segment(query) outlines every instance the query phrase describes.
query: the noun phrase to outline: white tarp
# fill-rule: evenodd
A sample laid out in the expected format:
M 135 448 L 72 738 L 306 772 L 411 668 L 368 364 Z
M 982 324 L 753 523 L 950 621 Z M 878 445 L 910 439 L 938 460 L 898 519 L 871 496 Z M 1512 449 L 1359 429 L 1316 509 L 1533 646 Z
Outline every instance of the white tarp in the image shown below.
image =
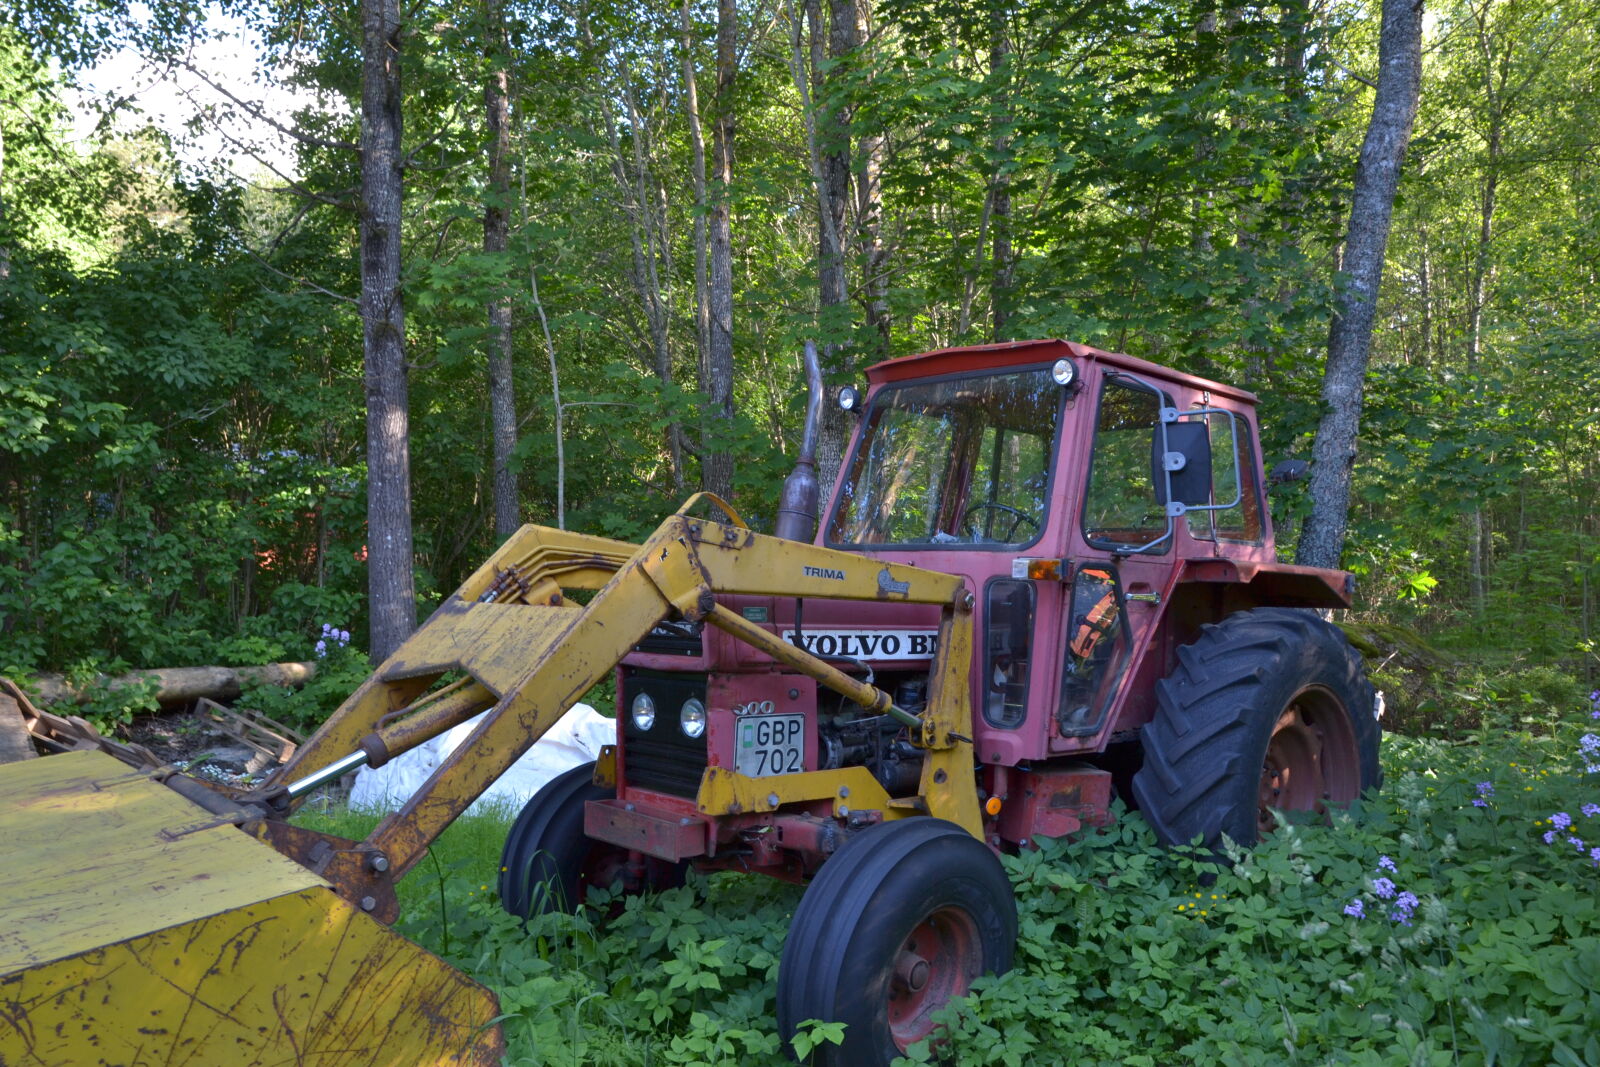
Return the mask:
M 616 744 L 615 721 L 600 715 L 590 705 L 579 703 L 572 708 L 467 810 L 473 814 L 496 809 L 513 815 L 546 783 L 569 768 L 597 759 L 603 745 Z M 467 739 L 481 719 L 481 715 L 397 757 L 379 769 L 359 769 L 349 802 L 352 809 L 372 811 L 393 811 L 407 801 L 450 753 Z

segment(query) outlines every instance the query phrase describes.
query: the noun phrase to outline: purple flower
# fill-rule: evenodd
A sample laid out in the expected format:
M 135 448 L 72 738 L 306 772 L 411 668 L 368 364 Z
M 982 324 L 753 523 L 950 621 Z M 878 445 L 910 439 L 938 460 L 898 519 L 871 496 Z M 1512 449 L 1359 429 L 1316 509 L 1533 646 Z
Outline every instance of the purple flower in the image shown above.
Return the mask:
M 1572 821 L 1570 815 L 1564 812 L 1557 812 L 1550 815 L 1550 821 L 1556 830 L 1565 830 L 1569 828 Z
M 332 625 L 324 623 L 321 628 L 321 635 L 324 637 L 329 637 L 333 632 Z
M 316 654 L 319 658 L 325 656 L 327 651 L 326 640 L 319 640 L 314 647 Z
M 1589 855 L 1592 862 L 1595 866 L 1600 866 L 1600 846 L 1595 847 L 1590 849 Z
M 1592 803 L 1586 803 L 1580 808 L 1585 817 L 1593 817 L 1600 816 L 1600 804 Z
M 1343 909 L 1344 915 L 1360 919 L 1365 917 L 1364 904 L 1361 898 L 1358 897 L 1351 900 Z M 1600 848 L 1595 851 L 1600 852 Z
M 341 645 L 348 644 L 350 637 L 349 631 L 340 630 L 336 632 Z
M 1583 840 L 1575 836 L 1569 836 L 1567 840 L 1571 844 L 1581 853 L 1584 849 L 1585 843 Z
M 1377 865 L 1377 869 L 1396 873 L 1397 869 L 1393 860 L 1388 855 L 1381 855 Z
M 1482 808 L 1489 807 L 1488 799 L 1495 796 L 1494 784 L 1490 781 L 1484 781 L 1476 784 L 1477 797 L 1472 802 L 1473 806 Z
M 1481 798 L 1475 798 L 1472 802 L 1473 807 L 1486 808 L 1490 806 L 1488 802 Z
M 1391 921 L 1407 926 L 1411 926 L 1413 914 L 1419 903 L 1418 899 L 1412 892 L 1401 892 L 1396 899 L 1394 908 L 1390 915 Z
M 1556 830 L 1549 830 L 1543 836 L 1544 842 L 1548 845 L 1553 845 L 1556 835 Z
M 1372 880 L 1372 890 L 1380 899 L 1389 899 L 1395 896 L 1396 888 L 1394 883 L 1386 877 L 1380 877 Z

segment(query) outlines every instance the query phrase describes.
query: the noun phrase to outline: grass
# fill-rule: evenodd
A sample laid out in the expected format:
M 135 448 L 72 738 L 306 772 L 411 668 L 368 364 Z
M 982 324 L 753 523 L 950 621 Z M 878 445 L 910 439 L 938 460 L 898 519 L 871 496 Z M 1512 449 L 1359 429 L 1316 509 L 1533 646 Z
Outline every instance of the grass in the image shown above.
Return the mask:
M 1554 729 L 1536 736 L 1495 717 L 1468 742 L 1385 738 L 1386 791 L 1328 822 L 1289 822 L 1261 846 L 1220 871 L 1195 853 L 1158 848 L 1142 819 L 1127 813 L 1107 828 L 1006 861 L 1017 893 L 1021 928 L 1014 971 L 980 981 L 972 997 L 950 1008 L 951 1037 L 940 1056 L 960 1064 L 1405 1064 L 1444 1067 L 1600 1064 L 1600 850 L 1600 760 L 1583 754 L 1583 735 L 1600 734 L 1586 709 L 1533 716 Z M 492 893 L 505 818 L 462 819 L 402 884 L 403 932 L 500 992 L 512 1064 L 777 1064 L 786 1062 L 773 1026 L 776 963 L 800 890 L 749 876 L 718 875 L 654 897 L 629 900 L 612 920 L 548 915 L 522 928 L 501 913 Z M 321 828 L 359 836 L 372 821 L 337 813 L 314 817 Z M 912 1062 L 936 1060 L 926 1049 L 913 1049 Z

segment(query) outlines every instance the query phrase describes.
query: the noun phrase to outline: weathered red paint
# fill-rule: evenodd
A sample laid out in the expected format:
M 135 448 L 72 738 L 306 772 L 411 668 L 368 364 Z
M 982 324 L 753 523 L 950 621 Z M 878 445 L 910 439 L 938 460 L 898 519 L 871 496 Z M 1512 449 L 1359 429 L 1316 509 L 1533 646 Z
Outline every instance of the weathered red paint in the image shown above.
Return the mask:
M 688 816 L 672 817 L 647 811 L 622 800 L 598 800 L 587 802 L 585 808 L 585 833 L 591 838 L 662 859 L 676 861 L 702 856 L 707 853 L 707 827 L 703 820 Z
M 1007 841 L 1029 843 L 1034 836 L 1059 837 L 1076 832 L 1085 825 L 1100 825 L 1108 819 L 1112 780 L 1110 772 L 1085 764 L 1070 764 L 1062 767 L 1041 768 L 1027 771 L 1013 770 L 1008 774 L 1007 791 L 997 822 L 997 832 Z

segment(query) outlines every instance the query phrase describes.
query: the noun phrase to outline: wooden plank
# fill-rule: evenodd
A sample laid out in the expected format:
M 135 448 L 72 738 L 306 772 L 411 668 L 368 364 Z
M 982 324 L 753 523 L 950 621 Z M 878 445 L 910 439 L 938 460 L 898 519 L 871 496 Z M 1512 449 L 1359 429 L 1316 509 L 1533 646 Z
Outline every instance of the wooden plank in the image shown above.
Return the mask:
M 27 724 L 22 721 L 22 708 L 8 696 L 0 692 L 0 763 L 15 763 L 19 760 L 32 759 L 39 754 L 33 747 L 33 737 L 28 732 Z

